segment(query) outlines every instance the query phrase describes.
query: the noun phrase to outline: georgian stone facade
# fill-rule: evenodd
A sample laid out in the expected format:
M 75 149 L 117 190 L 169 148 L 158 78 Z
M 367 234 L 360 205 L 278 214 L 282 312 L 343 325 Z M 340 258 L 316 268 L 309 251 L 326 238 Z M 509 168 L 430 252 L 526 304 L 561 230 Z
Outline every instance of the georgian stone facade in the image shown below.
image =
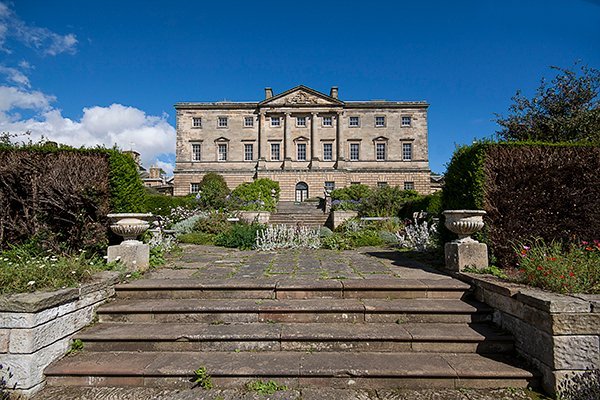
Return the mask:
M 175 107 L 177 112 L 176 168 L 174 172 L 174 195 L 185 195 L 196 190 L 205 172 L 216 172 L 223 175 L 231 190 L 243 182 L 264 177 L 280 182 L 282 200 L 302 200 L 308 197 L 323 196 L 324 186 L 340 188 L 356 182 L 372 186 L 387 185 L 413 188 L 426 195 L 431 192 L 427 140 L 427 102 L 367 101 L 340 101 L 336 87 L 327 95 L 304 86 L 299 86 L 274 96 L 270 88 L 265 89 L 265 99 L 260 102 L 177 103 Z

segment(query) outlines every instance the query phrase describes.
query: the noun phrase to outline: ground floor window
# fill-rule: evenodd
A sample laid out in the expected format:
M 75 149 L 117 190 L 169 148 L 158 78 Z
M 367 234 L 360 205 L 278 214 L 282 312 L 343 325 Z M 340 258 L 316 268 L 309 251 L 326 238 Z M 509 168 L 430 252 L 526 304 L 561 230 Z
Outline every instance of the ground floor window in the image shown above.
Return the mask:
M 405 181 L 407 182 L 404 182 L 404 190 L 414 190 L 415 188 L 414 182 L 409 181 Z
M 190 193 L 198 193 L 200 190 L 200 183 L 190 183 Z
M 324 186 L 325 190 L 330 191 L 334 190 L 335 188 L 335 182 L 333 181 L 326 181 L 324 184 Z
M 377 187 L 381 188 L 389 186 L 388 185 L 388 183 L 386 182 L 377 182 Z

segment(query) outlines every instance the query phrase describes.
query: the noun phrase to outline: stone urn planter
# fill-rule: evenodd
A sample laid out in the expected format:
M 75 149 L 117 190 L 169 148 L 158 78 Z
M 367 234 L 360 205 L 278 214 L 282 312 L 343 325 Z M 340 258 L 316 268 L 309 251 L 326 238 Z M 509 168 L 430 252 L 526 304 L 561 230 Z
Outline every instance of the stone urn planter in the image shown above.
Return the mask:
M 153 215 L 149 213 L 115 213 L 106 215 L 112 220 L 117 222 L 110 224 L 111 230 L 116 234 L 123 237 L 124 239 L 121 245 L 131 245 L 140 244 L 137 238 L 149 229 L 150 225 L 148 221 Z
M 136 271 L 144 271 L 148 269 L 149 265 L 149 246 L 136 239 L 151 227 L 149 221 L 153 216 L 149 213 L 114 213 L 107 216 L 114 222 L 110 226 L 112 231 L 116 234 L 125 238 L 120 245 L 109 246 L 107 254 L 108 262 L 119 261 L 125 265 L 131 270 Z
M 483 217 L 487 212 L 483 210 L 447 210 L 443 212 L 445 219 L 445 227 L 460 237 L 455 242 L 462 243 L 477 242 L 471 238 L 471 235 L 480 231 L 484 226 Z
M 453 271 L 461 271 L 466 268 L 471 268 L 482 269 L 488 267 L 487 246 L 485 243 L 479 243 L 470 236 L 484 228 L 483 216 L 487 213 L 483 210 L 447 210 L 443 212 L 445 219 L 445 224 L 446 228 L 458 235 L 458 239 L 445 244 L 445 260 L 446 268 Z

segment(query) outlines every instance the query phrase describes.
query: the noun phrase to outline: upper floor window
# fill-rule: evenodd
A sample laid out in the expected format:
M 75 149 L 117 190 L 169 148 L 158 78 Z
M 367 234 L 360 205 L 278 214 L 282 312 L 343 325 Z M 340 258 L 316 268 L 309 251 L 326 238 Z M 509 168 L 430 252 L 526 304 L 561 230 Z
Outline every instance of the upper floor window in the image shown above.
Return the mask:
M 306 161 L 306 143 L 298 143 L 297 146 L 297 157 L 298 161 Z
M 197 128 L 202 128 L 202 118 L 200 117 L 193 117 L 192 120 L 192 127 Z
M 254 123 L 254 117 L 250 116 L 246 116 L 245 118 L 244 116 L 244 127 L 253 127 Z
M 353 161 L 358 161 L 359 159 L 359 143 L 351 143 L 350 146 L 350 160 Z
M 376 160 L 381 161 L 386 159 L 386 143 L 376 143 Z
M 349 126 L 352 127 L 359 127 L 360 125 L 360 118 L 357 116 L 353 116 L 349 117 Z
M 402 159 L 408 161 L 412 160 L 412 144 L 410 143 L 403 143 L 402 148 Z
M 217 126 L 220 128 L 224 128 L 228 127 L 228 118 L 226 117 L 218 117 L 218 122 Z
M 201 144 L 197 143 L 193 143 L 195 144 L 192 144 L 192 161 L 201 161 Z
M 279 127 L 281 124 L 281 118 L 279 117 L 272 117 L 270 118 L 271 122 L 271 126 L 275 127 Z
M 200 190 L 200 183 L 191 183 L 190 186 L 190 193 L 198 193 Z
M 326 116 L 322 117 L 322 122 L 323 126 L 327 127 L 331 127 L 333 125 L 332 121 L 332 117 L 330 116 Z
M 410 181 L 406 181 L 405 183 L 404 181 L 404 190 L 413 190 L 415 189 L 414 182 Z
M 227 161 L 227 144 L 218 144 L 218 161 Z
M 244 144 L 244 160 L 247 161 L 252 161 L 253 159 L 253 144 Z
M 411 125 L 411 117 L 409 116 L 402 116 L 401 121 L 401 126 L 404 127 L 410 127 Z
M 332 143 L 324 143 L 323 146 L 323 160 L 326 161 L 331 161 L 332 159 Z
M 296 118 L 296 122 L 297 126 L 301 127 L 305 127 L 306 125 L 306 117 L 304 116 L 299 116 Z
M 385 127 L 385 116 L 376 116 L 375 119 L 375 126 L 378 127 Z
M 272 143 L 271 146 L 271 160 L 276 161 L 280 160 L 280 144 L 278 143 Z

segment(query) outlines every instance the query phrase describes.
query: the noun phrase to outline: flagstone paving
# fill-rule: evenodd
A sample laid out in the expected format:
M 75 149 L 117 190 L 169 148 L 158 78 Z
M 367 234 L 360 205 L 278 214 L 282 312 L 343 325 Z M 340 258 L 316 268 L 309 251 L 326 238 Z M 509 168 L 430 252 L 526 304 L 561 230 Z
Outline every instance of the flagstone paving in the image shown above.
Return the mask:
M 151 388 L 116 388 L 94 387 L 90 388 L 70 387 L 50 387 L 38 394 L 33 400 L 174 400 L 290 400 L 527 400 L 544 399 L 539 394 L 523 389 L 474 389 L 466 390 L 449 389 L 427 390 L 358 390 L 328 389 L 324 388 L 281 391 L 271 395 L 266 395 L 235 389 L 229 389 L 221 390 L 217 389 L 205 390 L 199 389 L 171 390 Z
M 413 260 L 395 249 L 367 248 L 352 251 L 312 250 L 285 250 L 274 252 L 242 251 L 211 246 L 185 245 L 180 253 L 168 256 L 166 265 L 148 272 L 143 279 L 117 286 L 116 299 L 97 310 L 100 322 L 77 335 L 87 346 L 82 353 L 59 361 L 48 369 L 49 386 L 36 396 L 35 400 L 64 399 L 172 399 L 176 400 L 207 399 L 397 400 L 412 399 L 461 400 L 522 400 L 540 398 L 522 388 L 535 377 L 529 372 L 516 367 L 505 356 L 512 352 L 512 337 L 489 324 L 491 308 L 467 299 L 469 286 L 434 268 Z M 253 376 L 279 376 L 291 389 L 267 397 L 243 389 L 243 383 Z M 201 361 L 215 378 L 216 386 L 213 390 L 190 389 L 186 377 Z M 430 388 L 434 385 L 449 388 L 467 386 L 475 389 L 393 390 L 383 388 L 407 387 Z M 493 390 L 474 388 L 519 386 Z M 420 384 L 411 384 L 418 377 Z

